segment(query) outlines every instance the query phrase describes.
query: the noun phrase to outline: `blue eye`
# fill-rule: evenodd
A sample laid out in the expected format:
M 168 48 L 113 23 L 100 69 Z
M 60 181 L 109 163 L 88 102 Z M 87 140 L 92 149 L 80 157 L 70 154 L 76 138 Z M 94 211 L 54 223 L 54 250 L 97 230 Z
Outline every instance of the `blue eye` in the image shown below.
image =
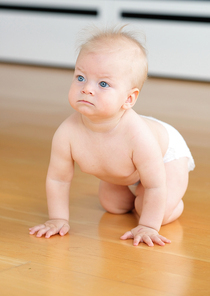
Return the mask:
M 85 79 L 83 76 L 80 75 L 77 77 L 78 81 L 82 82 L 86 80 Z
M 100 84 L 100 86 L 104 88 L 109 87 L 109 84 L 103 81 L 102 81 L 98 84 Z

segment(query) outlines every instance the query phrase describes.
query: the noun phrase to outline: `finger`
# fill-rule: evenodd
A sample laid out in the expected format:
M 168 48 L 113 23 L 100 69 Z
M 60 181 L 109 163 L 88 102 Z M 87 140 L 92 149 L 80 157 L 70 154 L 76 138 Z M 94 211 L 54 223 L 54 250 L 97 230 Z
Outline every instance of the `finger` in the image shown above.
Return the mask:
M 143 238 L 139 235 L 138 235 L 134 237 L 133 245 L 136 246 L 138 246 L 142 239 Z
M 61 230 L 59 232 L 60 235 L 63 236 L 66 234 L 68 234 L 66 233 L 70 230 L 70 226 L 66 224 L 61 228 Z
M 53 227 L 49 228 L 49 229 L 46 233 L 45 237 L 48 238 L 52 237 L 51 236 L 56 234 L 57 232 L 58 234 L 58 229 L 57 231 L 56 227 Z
M 29 233 L 32 234 L 33 234 L 41 229 L 45 228 L 45 225 L 44 224 L 40 224 L 40 225 L 35 226 L 31 228 L 29 228 Z
M 163 236 L 159 235 L 159 237 L 163 242 L 167 243 L 171 243 L 171 240 L 168 239 Z
M 44 228 L 38 231 L 36 236 L 39 237 L 40 237 L 46 233 L 50 228 L 51 227 L 47 227 L 45 226 Z
M 126 232 L 122 237 L 121 235 L 120 239 L 127 240 L 125 239 L 130 239 L 134 238 L 134 237 L 131 231 Z
M 154 240 L 152 241 L 161 246 L 162 246 L 166 245 L 165 244 L 158 236 L 154 236 L 152 240 Z
M 149 246 L 151 247 L 154 246 L 152 239 L 147 235 L 144 235 L 142 238 L 144 242 L 145 243 Z

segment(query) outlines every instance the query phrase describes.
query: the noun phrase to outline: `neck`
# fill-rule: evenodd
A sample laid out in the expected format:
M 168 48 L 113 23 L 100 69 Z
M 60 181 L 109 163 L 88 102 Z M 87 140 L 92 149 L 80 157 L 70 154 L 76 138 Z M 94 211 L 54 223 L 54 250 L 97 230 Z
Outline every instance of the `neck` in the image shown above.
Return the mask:
M 86 128 L 94 132 L 99 133 L 107 133 L 112 131 L 117 127 L 121 120 L 125 112 L 124 112 L 117 117 L 105 119 L 94 119 L 94 120 L 85 116 L 81 114 L 81 118 L 83 123 Z

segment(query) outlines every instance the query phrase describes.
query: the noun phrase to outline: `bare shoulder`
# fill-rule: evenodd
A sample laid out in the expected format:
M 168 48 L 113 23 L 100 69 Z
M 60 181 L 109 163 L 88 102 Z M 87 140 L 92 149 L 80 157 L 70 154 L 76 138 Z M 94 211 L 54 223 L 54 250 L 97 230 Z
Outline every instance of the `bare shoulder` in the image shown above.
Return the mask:
M 141 141 L 147 141 L 155 136 L 155 132 L 151 126 L 145 121 L 146 120 L 134 111 L 135 110 L 130 109 L 129 112 L 126 113 L 126 116 L 124 116 L 123 128 L 127 133 L 130 139 L 130 140 L 143 142 Z
M 63 121 L 57 129 L 54 135 L 54 138 L 61 139 L 61 138 L 65 138 L 66 140 L 70 139 L 73 134 L 76 133 L 77 128 L 78 130 L 79 117 L 77 113 L 74 113 L 71 115 Z
M 76 128 L 77 125 L 80 120 L 80 117 L 78 113 L 76 112 L 74 113 L 65 119 L 58 128 L 59 131 L 59 129 L 63 130 L 67 129 L 67 131 L 70 127 L 72 129 Z
M 130 123 L 129 125 L 130 145 L 132 145 L 132 150 L 133 160 L 136 166 L 140 168 L 142 164 L 148 166 L 149 164 L 160 163 L 162 162 L 162 158 L 167 150 L 168 144 L 168 137 L 167 132 L 163 126 L 160 123 L 143 116 L 141 116 L 135 112 L 130 113 Z
M 152 142 L 156 142 L 160 147 L 161 145 L 161 150 L 165 151 L 168 145 L 168 134 L 164 126 L 158 122 L 158 121 L 146 116 L 142 116 L 138 114 L 132 110 L 133 111 L 129 114 L 128 114 L 130 118 L 127 119 L 129 123 L 128 125 L 130 130 L 129 132 L 132 136 L 135 141 L 139 141 L 142 143 L 148 144 L 152 144 Z

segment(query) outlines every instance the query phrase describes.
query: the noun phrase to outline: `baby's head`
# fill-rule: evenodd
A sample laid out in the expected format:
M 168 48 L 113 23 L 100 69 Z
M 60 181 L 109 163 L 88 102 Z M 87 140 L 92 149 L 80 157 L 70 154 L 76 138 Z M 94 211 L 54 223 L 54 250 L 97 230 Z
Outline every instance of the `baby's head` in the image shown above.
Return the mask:
M 117 28 L 113 29 L 103 30 L 97 29 L 93 31 L 91 36 L 80 47 L 79 56 L 84 53 L 105 53 L 109 59 L 113 59 L 113 63 L 117 58 L 120 62 L 119 72 L 122 72 L 131 83 L 131 88 L 136 88 L 141 89 L 147 77 L 148 66 L 145 48 L 143 46 L 132 34 L 123 30 L 125 26 L 118 29 Z

